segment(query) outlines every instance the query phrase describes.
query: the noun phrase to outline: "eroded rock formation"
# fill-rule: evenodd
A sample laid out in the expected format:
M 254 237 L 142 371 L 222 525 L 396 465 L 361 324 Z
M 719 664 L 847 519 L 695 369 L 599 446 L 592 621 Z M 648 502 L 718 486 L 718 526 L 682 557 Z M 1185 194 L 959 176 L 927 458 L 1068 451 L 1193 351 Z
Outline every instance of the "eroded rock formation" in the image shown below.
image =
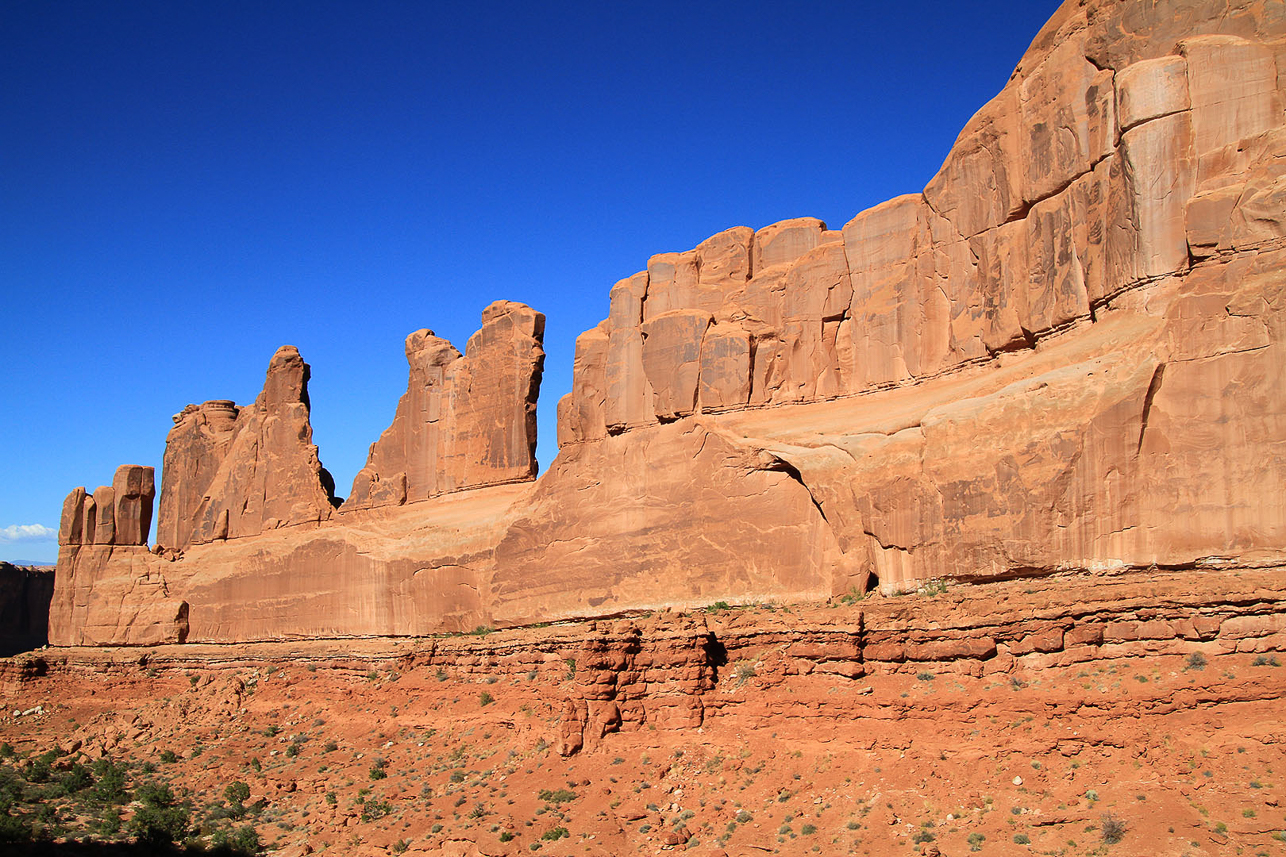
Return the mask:
M 1282 3 L 1137 2 L 1066 2 L 1038 35 L 1004 90 L 972 117 L 929 186 L 862 212 L 837 231 L 810 217 L 721 232 L 685 253 L 663 253 L 609 291 L 608 318 L 576 341 L 573 391 L 558 404 L 560 453 L 547 474 L 531 483 L 534 405 L 543 317 L 520 304 L 493 304 L 463 355 L 425 330 L 407 339 L 410 382 L 391 426 L 375 444 L 342 515 L 335 515 L 307 424 L 306 367 L 291 348 L 277 353 L 262 397 L 247 409 L 214 402 L 180 416 L 167 457 L 159 532 L 184 554 L 111 556 L 100 533 L 122 525 L 113 495 L 69 497 L 52 638 L 145 642 L 126 616 L 162 605 L 168 634 L 213 641 L 363 634 L 417 634 L 727 600 L 816 599 L 854 591 L 903 591 L 938 576 L 977 581 L 1107 569 L 1277 567 L 1286 562 L 1286 18 Z
M 450 343 L 427 330 L 416 331 L 406 339 L 406 356 L 411 369 L 407 392 L 400 400 L 392 424 L 371 447 L 366 466 L 358 473 L 344 510 L 396 505 L 469 488 L 533 479 L 536 474 L 536 405 L 544 359 L 542 346 L 545 316 L 518 302 L 496 301 L 482 312 L 482 328 L 470 338 L 463 357 Z
M 117 469 L 111 486 L 100 486 L 91 495 L 82 487 L 74 488 L 64 501 L 59 534 L 59 546 L 103 545 L 146 546 L 150 531 L 155 490 L 153 468 L 136 465 L 123 465 Z
M 126 464 L 117 469 L 112 486 L 101 486 L 91 494 L 78 486 L 65 499 L 59 537 L 59 556 L 49 612 L 49 642 L 54 645 L 88 645 L 117 643 L 148 644 L 185 641 L 187 634 L 187 603 L 169 596 L 168 587 L 156 564 L 157 559 L 147 548 L 155 493 L 153 468 Z
M 208 402 L 196 410 L 184 409 L 167 439 L 165 483 L 171 463 L 178 472 L 173 504 L 162 503 L 162 512 L 175 514 L 175 519 L 162 521 L 162 531 L 175 534 L 180 543 L 164 546 L 181 549 L 188 543 L 201 543 L 253 535 L 282 526 L 328 520 L 336 504 L 333 479 L 319 461 L 317 447 L 311 443 L 310 407 L 307 386 L 311 369 L 293 346 L 282 346 L 269 362 L 263 390 L 254 403 L 237 411 L 230 429 L 227 424 L 231 412 L 225 402 Z M 192 510 L 186 519 L 179 517 L 186 508 Z
M 199 509 L 237 434 L 237 418 L 240 410 L 231 400 L 212 400 L 199 405 L 189 405 L 174 417 L 174 425 L 166 441 L 156 543 L 165 547 L 182 550 L 191 543 Z

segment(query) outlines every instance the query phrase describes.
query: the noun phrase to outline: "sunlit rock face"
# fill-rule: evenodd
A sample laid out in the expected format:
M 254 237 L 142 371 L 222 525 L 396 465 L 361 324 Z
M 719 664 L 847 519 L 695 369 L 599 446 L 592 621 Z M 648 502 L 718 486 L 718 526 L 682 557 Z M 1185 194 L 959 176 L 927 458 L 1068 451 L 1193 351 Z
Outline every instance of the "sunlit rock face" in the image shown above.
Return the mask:
M 409 389 L 340 508 L 310 438 L 306 366 L 292 348 L 279 351 L 254 405 L 211 402 L 180 414 L 167 446 L 157 541 L 165 550 L 148 554 L 141 510 L 121 514 L 120 486 L 68 497 L 50 639 L 101 643 L 427 633 L 726 600 L 815 599 L 856 590 L 900 591 L 939 576 L 976 581 L 1063 571 L 1203 567 L 1282 563 L 1286 536 L 1286 188 L 1286 9 L 1281 2 L 1066 2 L 1037 36 L 1005 88 L 972 117 L 928 187 L 861 212 L 837 230 L 811 217 L 723 230 L 689 251 L 661 253 L 607 292 L 606 319 L 576 340 L 573 389 L 558 405 L 559 458 L 534 482 L 535 401 L 542 363 L 543 316 L 520 303 L 493 303 L 463 352 L 424 329 L 408 337 Z
M 429 329 L 413 332 L 405 341 L 410 373 L 407 392 L 399 402 L 393 423 L 372 446 L 366 465 L 355 479 L 345 510 L 397 505 L 470 488 L 533 479 L 536 474 L 536 405 L 543 366 L 544 315 L 519 302 L 497 301 L 484 310 L 481 329 L 470 338 L 464 355 Z

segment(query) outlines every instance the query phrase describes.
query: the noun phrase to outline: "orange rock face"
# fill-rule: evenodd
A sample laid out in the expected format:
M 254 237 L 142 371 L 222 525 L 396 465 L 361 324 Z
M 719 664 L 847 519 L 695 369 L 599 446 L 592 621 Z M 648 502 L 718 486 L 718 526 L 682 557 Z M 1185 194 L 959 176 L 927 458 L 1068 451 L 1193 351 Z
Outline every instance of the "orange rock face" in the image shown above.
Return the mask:
M 572 390 L 558 405 L 560 456 L 534 485 L 534 409 L 544 317 L 519 304 L 493 304 L 463 355 L 425 330 L 408 338 L 409 388 L 337 516 L 307 428 L 306 367 L 291 348 L 278 353 L 259 401 L 237 412 L 220 402 L 181 415 L 167 450 L 159 539 L 183 558 L 125 551 L 139 524 L 121 513 L 120 489 L 69 496 L 51 636 L 62 641 L 239 640 L 356 634 L 415 634 L 725 600 L 809 599 L 874 588 L 898 593 L 937 577 L 981 581 L 1061 572 L 1282 564 L 1286 555 L 1286 14 L 1279 2 L 1092 3 L 1066 3 L 1038 35 L 1006 87 L 970 120 L 929 186 L 862 212 L 837 231 L 810 217 L 721 232 L 686 252 L 660 254 L 609 291 L 607 318 L 577 339 Z
M 483 311 L 482 328 L 470 338 L 464 357 L 449 343 L 427 330 L 416 331 L 406 339 L 406 356 L 411 369 L 407 392 L 400 401 L 392 424 L 372 446 L 366 466 L 358 473 L 344 510 L 394 506 L 468 488 L 533 479 L 536 474 L 536 404 L 543 365 L 544 316 L 521 303 L 497 301 Z
M 293 346 L 282 346 L 270 361 L 263 390 L 253 404 L 239 409 L 229 401 L 211 401 L 199 406 L 190 405 L 174 418 L 175 425 L 167 438 L 158 534 L 159 546 L 180 550 L 194 544 L 258 534 L 266 529 L 329 519 L 335 505 L 333 480 L 319 462 L 317 447 L 312 444 L 307 387 L 310 369 Z
M 175 426 L 167 436 L 156 543 L 165 547 L 181 550 L 191 544 L 197 512 L 236 435 L 237 418 L 240 410 L 232 401 L 217 400 L 198 405 L 190 405 L 174 417 Z

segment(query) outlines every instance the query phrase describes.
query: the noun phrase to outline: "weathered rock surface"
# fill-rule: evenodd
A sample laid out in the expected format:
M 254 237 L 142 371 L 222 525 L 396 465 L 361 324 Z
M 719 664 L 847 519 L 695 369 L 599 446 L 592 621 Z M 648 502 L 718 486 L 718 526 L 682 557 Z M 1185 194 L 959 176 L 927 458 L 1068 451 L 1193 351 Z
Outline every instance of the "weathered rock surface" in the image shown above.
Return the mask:
M 237 420 L 240 410 L 231 400 L 213 400 L 199 405 L 190 405 L 174 417 L 175 425 L 166 440 L 156 542 L 161 546 L 180 550 L 192 543 L 192 531 L 197 519 L 197 513 L 237 434 Z
M 153 468 L 125 464 L 116 470 L 112 487 L 100 487 L 91 496 L 78 486 L 66 498 L 60 529 L 58 565 L 47 610 L 49 643 L 55 645 L 147 644 L 183 642 L 187 637 L 187 603 L 169 596 L 168 586 L 158 567 L 165 564 L 147 548 L 154 499 Z
M 324 521 L 331 517 L 335 504 L 333 480 L 319 461 L 317 447 L 311 443 L 310 407 L 307 386 L 311 370 L 293 346 L 283 346 L 271 358 L 262 392 L 253 404 L 239 409 L 225 401 L 210 401 L 199 407 L 190 406 L 178 416 L 167 440 L 159 535 L 174 542 L 158 542 L 164 547 L 182 549 L 190 544 L 246 537 L 283 526 Z
M 498 300 L 483 311 L 481 329 L 470 338 L 463 357 L 450 343 L 427 330 L 416 331 L 406 339 L 406 354 L 410 369 L 408 391 L 399 402 L 392 424 L 371 447 L 367 463 L 357 476 L 344 510 L 398 505 L 470 488 L 536 478 L 536 405 L 544 359 L 542 346 L 545 316 L 520 303 Z
M 791 219 L 753 232 L 743 227 L 718 234 L 692 251 L 654 256 L 646 270 L 614 287 L 611 313 L 594 335 L 620 347 L 581 352 L 561 434 L 564 443 L 596 441 L 608 430 L 616 432 L 693 413 L 841 397 L 919 381 L 1021 347 L 1076 322 L 1093 322 L 1112 297 L 1188 269 L 1190 249 L 1258 246 L 1282 237 L 1281 157 L 1282 97 L 1277 66 L 1283 21 L 1271 4 L 1249 4 L 1229 21 L 1215 2 L 1184 10 L 1185 31 L 1172 41 L 1150 37 L 1152 30 L 1174 32 L 1165 3 L 1144 14 L 1139 4 L 1064 6 L 1035 42 L 1007 87 L 970 120 L 941 169 L 921 194 L 906 195 L 860 214 L 836 233 L 814 218 Z M 1124 9 L 1131 29 L 1114 33 Z M 1243 244 L 1223 232 L 1240 230 Z
M 863 211 L 837 231 L 810 217 L 721 232 L 684 253 L 662 253 L 610 290 L 607 319 L 577 339 L 573 391 L 558 404 L 560 456 L 535 484 L 495 485 L 531 477 L 532 405 L 539 376 L 541 316 L 518 304 L 493 304 L 463 356 L 425 330 L 408 339 L 409 390 L 358 478 L 344 515 L 334 517 L 307 425 L 306 368 L 291 349 L 277 354 L 261 400 L 237 413 L 189 412 L 171 434 L 177 457 L 190 461 L 172 502 L 163 490 L 161 532 L 186 552 L 174 562 L 122 546 L 119 491 L 69 496 L 51 639 L 136 642 L 161 636 L 217 641 L 462 630 L 723 600 L 815 599 L 858 590 L 905 591 L 935 577 L 980 581 L 1057 573 L 1263 565 L 1286 556 L 1286 19 L 1281 3 L 1131 2 L 1066 2 L 1034 41 L 1006 87 L 971 119 L 928 187 Z M 165 604 L 138 634 L 119 616 Z
M 100 545 L 146 545 L 150 531 L 155 490 L 153 468 L 136 465 L 123 465 L 117 469 L 111 486 L 100 486 L 91 495 L 82 487 L 75 488 L 64 501 L 59 534 L 59 546 Z

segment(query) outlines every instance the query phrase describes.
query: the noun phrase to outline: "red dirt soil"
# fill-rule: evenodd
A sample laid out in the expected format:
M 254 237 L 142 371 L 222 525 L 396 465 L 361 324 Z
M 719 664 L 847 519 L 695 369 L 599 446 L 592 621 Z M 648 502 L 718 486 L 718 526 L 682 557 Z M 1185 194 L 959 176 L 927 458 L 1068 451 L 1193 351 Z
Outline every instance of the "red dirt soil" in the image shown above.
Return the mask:
M 49 649 L 4 661 L 2 739 L 24 753 L 61 746 L 73 754 L 148 762 L 200 807 L 222 796 L 227 784 L 242 780 L 266 806 L 255 822 L 263 843 L 285 854 L 650 854 L 669 849 L 705 854 L 1047 854 L 1173 855 L 1286 853 L 1286 755 L 1282 700 L 1286 685 L 1286 574 L 1272 568 L 1055 577 L 925 591 L 904 597 L 802 605 L 755 605 L 448 637 L 117 649 Z M 1103 828 L 1108 812 L 1126 826 L 1120 842 L 1106 845 Z

